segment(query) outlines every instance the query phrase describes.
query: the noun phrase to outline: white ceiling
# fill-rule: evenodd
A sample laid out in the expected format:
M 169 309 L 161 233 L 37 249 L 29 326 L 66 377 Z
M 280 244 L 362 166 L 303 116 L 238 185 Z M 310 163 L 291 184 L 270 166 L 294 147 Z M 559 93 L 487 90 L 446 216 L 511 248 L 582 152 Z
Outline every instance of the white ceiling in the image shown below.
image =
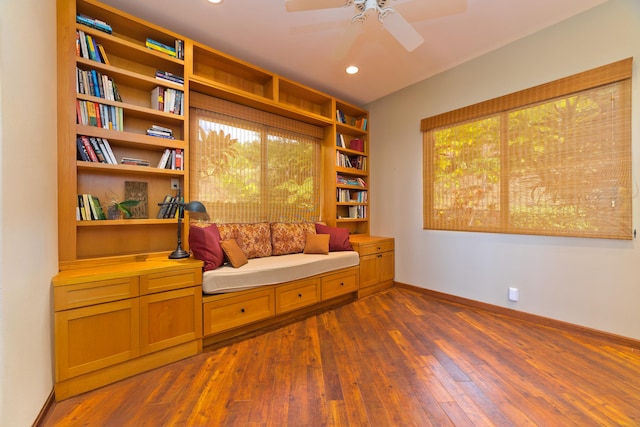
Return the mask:
M 467 0 L 465 11 L 448 16 L 426 17 L 433 7 L 438 8 L 453 0 L 390 0 L 386 3 L 403 15 L 426 41 L 412 52 L 407 52 L 373 17 L 364 22 L 364 31 L 348 55 L 342 59 L 335 59 L 334 50 L 355 12 L 353 6 L 301 12 L 286 12 L 284 0 L 226 0 L 219 6 L 203 0 L 102 0 L 108 4 L 270 71 L 358 105 L 363 105 L 580 13 L 603 3 L 608 0 Z M 343 71 L 348 64 L 356 64 L 362 70 L 354 76 L 348 75 Z

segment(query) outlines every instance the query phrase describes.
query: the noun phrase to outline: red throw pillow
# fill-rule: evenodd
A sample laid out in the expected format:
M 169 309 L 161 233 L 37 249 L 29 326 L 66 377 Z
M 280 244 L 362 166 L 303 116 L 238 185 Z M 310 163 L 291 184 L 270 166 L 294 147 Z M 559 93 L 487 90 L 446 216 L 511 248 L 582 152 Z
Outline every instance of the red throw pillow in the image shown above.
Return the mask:
M 220 234 L 216 224 L 208 224 L 204 226 L 196 224 L 191 224 L 189 232 L 189 246 L 195 258 L 204 261 L 204 271 L 214 270 L 224 264 L 224 254 L 220 242 Z
M 317 234 L 330 234 L 329 247 L 329 251 L 352 251 L 353 249 L 351 244 L 349 240 L 349 230 L 345 228 L 335 227 L 331 227 L 324 225 L 316 223 L 315 225 Z

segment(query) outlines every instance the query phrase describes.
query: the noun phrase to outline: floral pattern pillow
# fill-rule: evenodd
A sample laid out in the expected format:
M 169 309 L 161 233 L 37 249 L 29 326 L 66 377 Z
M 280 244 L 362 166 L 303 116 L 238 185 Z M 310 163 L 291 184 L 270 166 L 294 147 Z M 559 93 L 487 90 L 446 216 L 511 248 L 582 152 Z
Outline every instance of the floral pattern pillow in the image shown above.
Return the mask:
M 289 223 L 275 222 L 271 224 L 271 239 L 273 251 L 273 255 L 280 255 L 303 252 L 306 240 L 306 233 L 316 234 L 314 223 Z
M 271 240 L 271 235 L 269 223 L 265 222 L 261 223 L 235 223 L 219 224 L 218 228 L 221 240 L 224 241 L 234 239 L 248 259 L 270 256 L 272 255 Z

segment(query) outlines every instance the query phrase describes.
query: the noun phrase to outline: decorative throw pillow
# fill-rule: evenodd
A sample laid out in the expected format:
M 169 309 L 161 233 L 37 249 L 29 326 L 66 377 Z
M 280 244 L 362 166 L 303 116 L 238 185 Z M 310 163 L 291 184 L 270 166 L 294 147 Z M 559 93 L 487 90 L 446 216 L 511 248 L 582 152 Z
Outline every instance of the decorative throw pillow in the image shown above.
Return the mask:
M 317 223 L 315 225 L 316 233 L 321 234 L 330 234 L 329 247 L 329 251 L 352 251 L 353 249 L 351 244 L 349 240 L 349 230 L 345 228 L 335 227 L 331 227 Z
M 268 222 L 263 222 L 259 223 L 247 223 L 239 224 L 237 230 L 237 234 L 235 238 L 238 245 L 245 254 L 248 259 L 271 256 L 272 254 L 271 231 L 270 226 Z
M 216 224 L 203 224 L 195 223 L 190 225 L 189 236 L 189 246 L 193 254 L 196 259 L 204 261 L 204 271 L 212 270 L 221 266 L 224 262 L 224 254 L 220 242 L 220 234 Z
M 230 263 L 233 268 L 238 268 L 248 263 L 247 257 L 244 253 L 240 248 L 234 239 L 226 240 L 221 242 L 221 246 Z
M 273 255 L 280 255 L 303 252 L 305 245 L 305 237 L 306 233 L 315 233 L 315 227 L 313 223 L 309 222 L 295 223 L 273 222 L 271 225 L 271 234 Z
M 329 250 L 329 246 L 330 234 L 324 234 L 306 233 L 306 241 L 304 249 L 304 254 L 328 254 Z

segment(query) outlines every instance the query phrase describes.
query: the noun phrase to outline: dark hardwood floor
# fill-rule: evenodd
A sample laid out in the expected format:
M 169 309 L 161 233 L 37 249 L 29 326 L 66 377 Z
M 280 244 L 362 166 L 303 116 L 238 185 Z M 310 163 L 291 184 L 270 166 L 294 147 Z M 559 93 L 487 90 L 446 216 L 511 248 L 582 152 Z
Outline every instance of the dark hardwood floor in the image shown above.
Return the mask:
M 44 426 L 431 426 L 640 426 L 640 351 L 587 336 L 555 329 L 432 298 L 408 289 L 395 288 L 259 336 L 229 345 L 55 404 L 45 417 Z

